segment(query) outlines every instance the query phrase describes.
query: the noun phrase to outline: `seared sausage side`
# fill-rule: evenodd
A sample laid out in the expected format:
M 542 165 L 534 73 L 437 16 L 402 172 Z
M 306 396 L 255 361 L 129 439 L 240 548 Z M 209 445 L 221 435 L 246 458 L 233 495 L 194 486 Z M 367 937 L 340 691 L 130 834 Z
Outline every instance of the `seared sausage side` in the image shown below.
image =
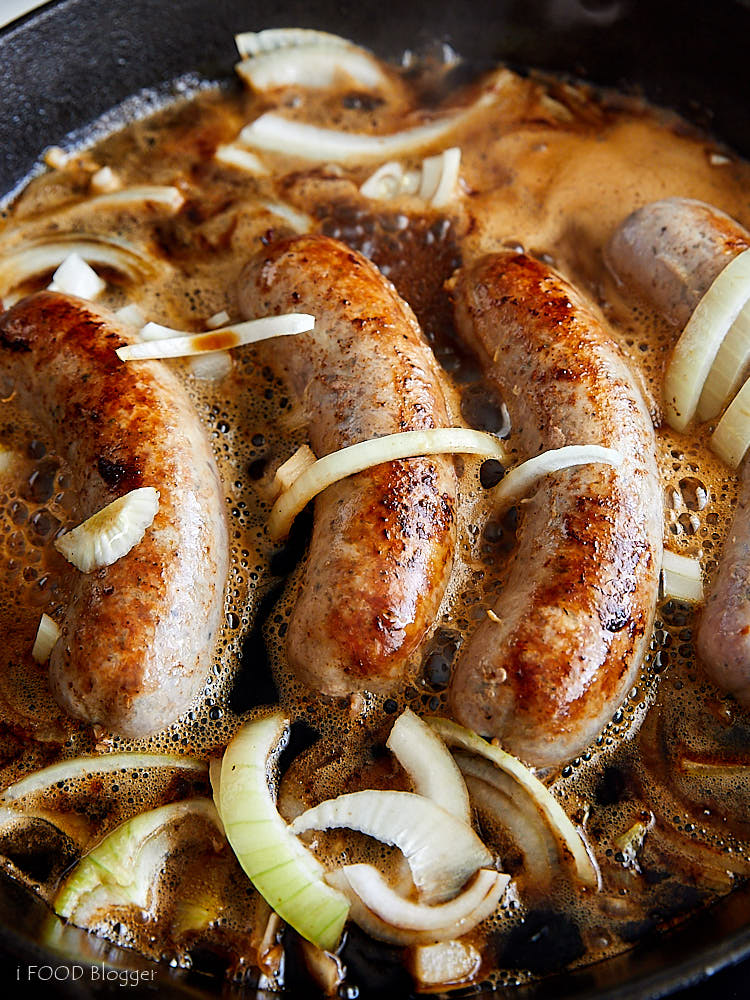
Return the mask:
M 750 247 L 750 234 L 738 223 L 713 206 L 686 199 L 673 198 L 645 206 L 629 216 L 613 235 L 606 252 L 606 261 L 616 277 L 670 321 L 684 325 L 713 281 L 732 259 Z M 744 705 L 750 708 L 750 516 L 750 463 L 745 458 L 740 471 L 739 499 L 717 574 L 702 614 L 697 637 L 698 653 L 709 676 L 723 689 L 733 694 Z M 656 281 L 650 272 L 653 261 L 661 262 L 652 273 L 662 272 L 669 277 Z
M 456 477 L 451 457 L 430 457 L 382 464 L 330 487 L 316 499 L 313 533 L 306 567 L 287 632 L 287 651 L 290 665 L 307 685 L 327 695 L 340 696 L 359 690 L 387 691 L 407 675 L 410 659 L 434 621 L 450 575 L 455 543 Z M 448 417 L 437 365 L 411 310 L 373 264 L 338 241 L 311 234 L 271 246 L 248 265 L 241 278 L 240 305 L 246 318 L 303 310 L 316 316 L 315 331 L 292 338 L 279 338 L 268 351 L 268 361 L 282 374 L 304 409 L 311 446 L 318 457 L 365 440 L 397 432 L 448 426 Z
M 210 664 L 212 643 L 220 622 L 228 563 L 228 545 L 221 484 L 210 446 L 191 403 L 175 376 L 160 362 L 121 363 L 114 351 L 128 341 L 114 319 L 79 299 L 45 291 L 22 300 L 0 318 L 0 372 L 11 378 L 20 402 L 38 420 L 50 445 L 70 466 L 76 498 L 75 518 L 82 521 L 124 493 L 141 486 L 155 487 L 160 495 L 158 515 L 140 543 L 111 566 L 86 574 L 69 569 L 70 602 L 50 662 L 50 680 L 56 699 L 69 714 L 129 738 L 146 736 L 167 727 L 189 706 L 204 685 Z
M 450 694 L 452 710 L 458 720 L 483 735 L 497 737 L 505 747 L 534 766 L 557 765 L 581 752 L 612 716 L 634 682 L 652 628 L 662 551 L 662 502 L 651 419 L 627 364 L 612 340 L 570 285 L 547 267 L 523 254 L 496 254 L 481 259 L 453 276 L 452 287 L 458 330 L 479 356 L 486 377 L 497 385 L 509 409 L 515 441 L 527 457 L 571 444 L 599 444 L 622 452 L 622 466 L 589 465 L 546 476 L 531 499 L 522 502 L 515 554 L 507 582 L 492 608 L 497 619 L 483 620 L 456 663 Z

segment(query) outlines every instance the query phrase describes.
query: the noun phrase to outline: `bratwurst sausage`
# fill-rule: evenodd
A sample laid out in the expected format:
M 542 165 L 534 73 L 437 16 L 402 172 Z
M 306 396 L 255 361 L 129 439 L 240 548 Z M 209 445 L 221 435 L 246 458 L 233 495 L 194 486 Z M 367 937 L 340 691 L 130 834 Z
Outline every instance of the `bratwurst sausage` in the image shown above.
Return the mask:
M 324 694 L 339 696 L 359 690 L 387 691 L 405 677 L 409 660 L 435 619 L 451 572 L 455 540 L 456 477 L 451 457 L 427 457 L 383 464 L 333 485 L 316 499 L 313 533 L 306 568 L 287 633 L 287 652 L 290 665 L 305 683 Z M 240 305 L 246 318 L 302 310 L 316 316 L 315 331 L 275 342 L 267 358 L 284 376 L 303 408 L 312 448 L 318 458 L 351 444 L 397 432 L 449 426 L 437 365 L 410 308 L 372 263 L 340 242 L 312 234 L 285 241 L 268 248 L 247 266 L 240 283 Z
M 458 331 L 479 355 L 486 377 L 499 387 L 510 413 L 516 441 L 527 456 L 572 444 L 599 444 L 621 452 L 622 466 L 588 465 L 549 475 L 522 509 L 516 551 L 507 582 L 495 604 L 494 617 L 481 623 L 456 663 L 450 694 L 452 709 L 458 720 L 482 734 L 499 738 L 502 745 L 534 766 L 556 765 L 581 753 L 608 720 L 631 688 L 651 633 L 662 553 L 662 503 L 652 423 L 624 357 L 573 288 L 549 268 L 522 253 L 489 255 L 457 273 L 451 283 Z
M 723 212 L 709 205 L 689 199 L 672 198 L 645 206 L 628 217 L 614 234 L 606 250 L 605 258 L 614 276 L 670 321 L 682 327 L 717 276 L 732 259 L 750 247 L 750 233 Z M 723 689 L 733 694 L 743 705 L 750 707 L 750 508 L 750 462 L 745 458 L 740 473 L 739 499 L 717 575 L 701 618 L 697 640 L 698 653 L 710 677 Z
M 57 700 L 68 713 L 131 739 L 151 734 L 174 722 L 200 692 L 209 670 L 212 641 L 220 621 L 228 562 L 227 533 L 218 471 L 209 444 L 187 395 L 171 372 L 160 362 L 121 363 L 114 351 L 129 341 L 113 318 L 82 300 L 44 291 L 20 301 L 0 318 L 0 371 L 13 382 L 20 404 L 35 416 L 52 448 L 69 464 L 74 483 L 77 520 L 82 521 L 124 493 L 144 485 L 160 491 L 159 511 L 142 541 L 111 566 L 89 573 L 70 572 L 70 602 L 50 662 L 51 685 Z

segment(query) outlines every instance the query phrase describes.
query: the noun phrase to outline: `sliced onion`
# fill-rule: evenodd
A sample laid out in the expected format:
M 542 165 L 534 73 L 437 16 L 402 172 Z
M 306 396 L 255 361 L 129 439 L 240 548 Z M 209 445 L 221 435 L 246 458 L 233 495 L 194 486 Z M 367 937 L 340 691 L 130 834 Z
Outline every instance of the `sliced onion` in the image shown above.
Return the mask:
M 72 253 L 76 253 L 89 264 L 111 267 L 134 280 L 152 279 L 160 270 L 167 270 L 167 265 L 143 253 L 127 242 L 113 237 L 83 236 L 79 234 L 56 234 L 54 240 L 38 240 L 6 253 L 0 259 L 0 295 L 4 295 L 31 278 L 56 268 Z
M 455 895 L 475 871 L 491 862 L 491 855 L 470 827 L 424 797 L 408 792 L 384 790 L 367 790 L 342 795 L 323 802 L 298 816 L 291 825 L 291 830 L 298 834 L 314 829 L 324 830 L 343 827 L 359 831 L 400 849 L 408 862 L 415 884 L 421 891 L 426 902 L 441 902 Z
M 281 336 L 295 335 L 313 330 L 315 322 L 314 317 L 307 314 L 292 313 L 283 315 L 266 317 L 203 333 L 193 334 L 182 331 L 171 330 L 158 324 L 148 323 L 141 331 L 141 339 L 147 342 L 123 346 L 117 349 L 116 354 L 122 361 L 149 360 L 185 357 L 224 350 Z M 166 336 L 163 331 L 167 331 L 173 336 Z
M 236 734 L 227 748 L 221 766 L 220 793 L 221 816 L 228 840 L 242 867 L 259 892 L 274 910 L 304 938 L 327 950 L 334 950 L 339 940 L 349 909 L 346 898 L 323 882 L 324 870 L 318 861 L 293 834 L 278 812 L 268 782 L 269 757 L 286 741 L 289 723 L 278 711 L 273 715 L 246 723 Z
M 463 984 L 473 979 L 479 972 L 482 960 L 480 952 L 472 944 L 454 940 L 449 940 L 428 945 L 414 947 L 410 960 L 412 975 L 421 986 L 430 988 Z
M 365 197 L 376 200 L 384 200 L 394 198 L 404 194 L 416 194 L 419 188 L 421 175 L 419 171 L 406 171 L 402 165 L 395 161 L 389 161 L 378 168 L 360 187 L 360 193 Z
M 725 336 L 750 297 L 750 250 L 746 250 L 734 258 L 720 273 L 699 302 L 675 347 L 665 373 L 664 388 L 665 415 L 670 427 L 683 432 L 694 416 L 707 378 Z
M 510 880 L 509 876 L 490 869 L 481 869 L 463 892 L 448 902 L 430 906 L 409 901 L 395 891 L 377 869 L 367 863 L 344 866 L 341 870 L 354 891 L 368 908 L 383 920 L 396 927 L 408 930 L 434 931 L 454 927 L 454 937 L 459 937 L 475 926 L 472 916 L 488 895 L 493 894 L 497 905 Z
M 48 289 L 90 300 L 94 300 L 106 288 L 106 284 L 86 262 L 80 255 L 74 252 L 68 255 L 55 272 Z
M 461 149 L 457 147 L 452 147 L 439 154 L 425 159 L 422 165 L 422 177 L 418 196 L 431 203 L 434 207 L 443 207 L 455 198 L 459 177 L 461 158 Z
M 454 427 L 396 433 L 349 446 L 323 457 L 305 471 L 286 492 L 279 497 L 273 507 L 268 522 L 269 535 L 275 540 L 286 537 L 295 518 L 314 497 L 334 483 L 374 466 L 393 461 L 423 456 L 458 453 L 483 455 L 507 462 L 507 452 L 501 441 L 491 434 L 466 428 Z
M 283 202 L 274 202 L 260 200 L 259 205 L 270 213 L 277 216 L 285 221 L 298 233 L 307 233 L 312 229 L 314 224 L 313 220 L 310 216 L 295 209 Z
M 48 660 L 55 645 L 61 634 L 60 628 L 54 620 L 45 613 L 41 617 L 32 650 L 32 656 L 35 661 L 42 664 Z
M 399 946 L 427 944 L 453 939 L 456 935 L 455 925 L 431 930 L 409 930 L 397 927 L 382 919 L 369 909 L 353 889 L 342 869 L 328 873 L 326 877 L 328 882 L 345 895 L 350 904 L 350 918 L 373 938 Z M 473 927 L 494 913 L 505 889 L 505 884 L 501 881 L 484 898 L 474 911 L 471 920 Z M 469 931 L 469 926 L 465 924 L 464 933 Z M 432 907 L 424 906 L 428 911 Z
M 288 490 L 301 475 L 317 461 L 316 457 L 309 445 L 304 444 L 294 452 L 292 456 L 279 466 L 276 471 L 272 485 L 273 495 L 278 495 Z
M 206 764 L 192 757 L 178 755 L 118 752 L 95 756 L 85 756 L 59 762 L 32 773 L 7 787 L 0 795 L 0 802 L 16 802 L 29 795 L 95 774 L 108 774 L 116 771 L 150 769 L 160 767 L 165 767 L 205 772 Z
M 706 421 L 715 418 L 724 406 L 735 394 L 747 375 L 750 368 L 750 299 L 740 311 L 719 349 L 702 391 L 698 406 L 697 414 L 700 421 Z
M 579 832 L 547 787 L 519 760 L 496 745 L 488 743 L 476 734 L 447 719 L 433 717 L 426 720 L 450 748 L 454 746 L 475 753 L 489 760 L 519 783 L 530 795 L 544 816 L 554 834 L 559 838 L 562 849 L 571 857 L 580 882 L 592 888 L 598 888 L 599 876 Z
M 345 46 L 321 42 L 294 47 L 293 52 L 286 47 L 253 55 L 236 64 L 235 69 L 244 82 L 257 91 L 290 86 L 299 86 L 313 89 L 330 87 L 342 76 L 348 76 L 359 85 L 373 90 L 385 85 L 388 81 L 377 61 L 371 54 L 351 44 Z
M 90 572 L 110 565 L 129 553 L 142 539 L 154 520 L 159 508 L 159 492 L 151 487 L 140 487 L 117 499 L 53 542 L 58 551 L 81 572 Z
M 94 193 L 99 194 L 114 192 L 122 187 L 122 183 L 120 177 L 114 172 L 110 166 L 104 166 L 99 169 L 91 176 L 89 184 L 90 188 Z
M 218 146 L 213 157 L 222 164 L 240 169 L 253 175 L 260 176 L 266 175 L 268 171 L 260 159 L 253 153 L 233 143 Z
M 89 199 L 84 204 L 88 207 L 99 209 L 104 208 L 149 204 L 158 205 L 167 209 L 172 213 L 179 211 L 185 200 L 184 196 L 180 190 L 174 186 L 154 185 L 141 185 L 106 192 Z
M 663 553 L 662 574 L 662 592 L 664 597 L 671 598 L 692 603 L 701 603 L 704 599 L 700 561 L 665 549 Z
M 484 93 L 472 106 L 424 125 L 390 135 L 373 135 L 341 132 L 283 118 L 273 112 L 267 112 L 242 129 L 239 139 L 248 147 L 316 161 L 341 163 L 385 158 L 407 154 L 436 142 L 470 119 L 477 111 L 495 102 L 495 92 Z
M 386 745 L 396 757 L 411 779 L 416 793 L 429 799 L 466 824 L 471 825 L 471 816 L 467 789 L 459 768 L 443 742 L 429 725 L 407 708 L 394 723 Z
M 229 325 L 231 320 L 229 314 L 225 309 L 212 315 L 206 322 L 207 329 L 214 330 Z
M 548 891 L 560 868 L 559 861 L 560 850 L 558 843 L 527 792 L 489 761 L 470 754 L 456 753 L 456 759 L 465 778 L 473 806 L 478 810 L 480 817 L 486 816 L 491 822 L 500 824 L 509 834 L 522 853 L 525 878 L 527 889 L 538 893 Z
M 314 29 L 294 28 L 279 28 L 277 29 L 266 29 L 259 32 L 246 32 L 235 35 L 234 40 L 240 55 L 242 59 L 282 49 L 293 49 L 321 44 L 343 48 L 353 45 L 347 38 L 330 33 Z
M 133 302 L 115 311 L 115 316 L 120 322 L 139 331 L 146 323 L 146 318 L 138 305 Z
M 572 467 L 595 463 L 604 463 L 618 468 L 624 459 L 618 451 L 596 445 L 565 446 L 564 448 L 547 451 L 530 459 L 509 471 L 494 489 L 493 498 L 498 505 L 510 506 L 529 494 L 538 481 L 545 476 Z
M 55 912 L 80 926 L 86 926 L 97 911 L 121 905 L 134 905 L 144 910 L 148 910 L 150 897 L 166 856 L 174 851 L 174 836 L 170 828 L 193 815 L 216 828 L 216 811 L 211 800 L 199 798 L 169 804 L 139 815 L 126 822 L 111 833 L 83 858 L 62 884 L 53 902 Z
M 724 461 L 734 469 L 738 466 L 744 457 L 750 444 L 750 379 L 745 383 L 723 415 L 710 439 L 711 449 Z

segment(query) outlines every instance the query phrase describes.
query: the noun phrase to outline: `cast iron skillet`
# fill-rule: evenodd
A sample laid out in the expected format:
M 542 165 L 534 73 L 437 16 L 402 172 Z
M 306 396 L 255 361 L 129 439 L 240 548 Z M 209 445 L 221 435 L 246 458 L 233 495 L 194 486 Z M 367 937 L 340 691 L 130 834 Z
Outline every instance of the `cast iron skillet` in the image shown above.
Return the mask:
M 0 32 L 0 193 L 12 189 L 32 170 L 43 147 L 76 133 L 129 96 L 149 88 L 148 99 L 170 92 L 169 82 L 191 71 L 210 79 L 230 79 L 235 53 L 232 38 L 237 31 L 272 26 L 314 27 L 341 33 L 387 57 L 444 38 L 479 67 L 503 60 L 516 67 L 535 66 L 567 72 L 604 84 L 644 92 L 650 99 L 677 109 L 750 157 L 750 120 L 746 108 L 747 43 L 750 38 L 750 0 L 715 0 L 710 4 L 664 0 L 417 0 L 391 5 L 383 0 L 276 0 L 275 4 L 236 0 L 58 0 Z M 232 997 L 236 993 L 200 972 L 175 972 L 160 966 L 154 976 L 136 976 L 155 967 L 131 952 L 117 949 L 74 928 L 55 928 L 56 939 L 49 939 L 50 917 L 44 906 L 17 885 L 3 879 L 0 883 L 0 976 L 19 995 L 31 995 L 43 984 L 27 981 L 29 964 L 51 969 L 44 993 L 77 997 L 156 991 L 161 997 Z M 745 886 L 669 934 L 655 932 L 629 953 L 571 975 L 549 978 L 530 988 L 501 994 L 515 1000 L 659 998 L 687 986 L 716 970 L 750 956 L 750 887 Z M 408 983 L 394 975 L 386 949 L 378 951 L 363 970 L 364 996 L 386 992 L 392 1000 L 410 995 Z M 84 961 L 96 965 L 76 979 L 67 971 Z M 311 997 L 310 985 L 293 989 L 294 996 Z

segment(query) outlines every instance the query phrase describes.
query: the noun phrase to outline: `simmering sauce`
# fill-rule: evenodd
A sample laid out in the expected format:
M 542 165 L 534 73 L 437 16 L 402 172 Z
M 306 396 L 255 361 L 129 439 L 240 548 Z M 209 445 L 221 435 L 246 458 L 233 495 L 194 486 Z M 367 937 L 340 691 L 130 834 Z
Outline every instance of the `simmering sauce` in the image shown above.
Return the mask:
M 678 118 L 622 96 L 556 80 L 496 73 L 497 99 L 459 124 L 440 145 L 461 147 L 460 192 L 447 206 L 435 210 L 415 196 L 370 200 L 358 190 L 378 164 L 347 166 L 263 153 L 269 173 L 258 176 L 216 161 L 214 152 L 261 112 L 273 108 L 287 118 L 352 132 L 389 134 L 473 101 L 488 79 L 456 91 L 435 68 L 405 75 L 382 100 L 349 82 L 322 90 L 288 87 L 257 96 L 243 89 L 205 87 L 141 121 L 130 124 L 32 180 L 0 218 L 0 256 L 32 240 L 72 234 L 123 239 L 160 263 L 152 280 L 137 282 L 111 269 L 100 302 L 113 309 L 136 302 L 147 319 L 178 329 L 201 332 L 216 312 L 239 320 L 236 290 L 241 267 L 269 241 L 293 233 L 301 221 L 279 215 L 279 203 L 301 215 L 310 229 L 338 238 L 373 260 L 413 308 L 444 372 L 452 423 L 506 433 L 501 400 L 481 382 L 478 365 L 458 340 L 444 283 L 462 262 L 501 248 L 521 248 L 561 271 L 593 304 L 637 373 L 656 426 L 667 548 L 700 559 L 706 588 L 714 576 L 736 494 L 736 478 L 707 447 L 707 427 L 679 436 L 661 423 L 660 400 L 665 363 L 678 332 L 623 293 L 603 266 L 602 247 L 627 213 L 653 200 L 677 195 L 707 201 L 750 227 L 750 166 Z M 422 714 L 444 714 L 452 660 L 502 585 L 513 548 L 516 511 L 498 516 L 491 497 L 497 470 L 475 458 L 456 458 L 461 495 L 457 563 L 435 627 L 414 658 L 413 677 L 388 694 L 324 700 L 296 680 L 284 659 L 284 637 L 301 570 L 308 525 L 303 516 L 283 549 L 265 533 L 274 472 L 307 438 L 299 412 L 273 365 L 273 346 L 234 349 L 230 369 L 216 380 L 189 361 L 173 361 L 210 439 L 222 477 L 232 552 L 224 619 L 206 689 L 188 713 L 161 735 L 131 744 L 66 718 L 49 693 L 45 671 L 29 655 L 41 612 L 61 618 L 71 569 L 51 545 L 56 535 L 78 523 L 70 473 L 14 399 L 12 384 L 0 385 L 0 442 L 22 457 L 0 474 L 0 786 L 52 762 L 111 748 L 218 757 L 242 720 L 278 702 L 296 723 L 279 790 L 279 808 L 288 819 L 324 798 L 359 788 L 410 788 L 408 778 L 383 746 L 393 722 L 406 705 Z M 654 926 L 669 925 L 726 892 L 750 870 L 749 783 L 742 774 L 750 721 L 731 698 L 712 688 L 694 655 L 695 609 L 668 601 L 659 606 L 654 634 L 637 683 L 590 749 L 560 770 L 542 775 L 584 834 L 601 872 L 601 891 L 581 891 L 562 868 L 551 889 L 541 894 L 524 872 L 522 851 L 500 824 L 481 814 L 479 833 L 514 879 L 497 912 L 469 936 L 482 958 L 473 982 L 514 983 L 624 951 Z M 186 965 L 206 948 L 223 954 L 230 974 L 274 988 L 285 983 L 277 927 L 227 849 L 197 829 L 169 859 L 147 922 L 134 908 L 96 916 L 94 931 L 151 956 Z M 50 901 L 63 871 L 76 859 L 75 832 L 99 839 L 130 815 L 207 788 L 204 780 L 160 770 L 68 783 L 27 804 L 42 815 L 0 830 L 5 869 Z M 92 175 L 109 165 L 124 187 L 166 183 L 182 190 L 186 202 L 176 214 L 154 205 L 90 206 Z M 338 831 L 316 836 L 317 853 L 328 862 L 369 860 L 386 869 L 397 865 L 396 852 L 354 833 Z M 400 956 L 350 930 L 341 955 L 349 986 L 365 986 L 374 967 L 399 970 Z M 16 288 L 0 289 L 6 303 L 49 282 L 49 271 Z M 635 851 L 621 838 L 637 824 L 642 833 Z M 419 167 L 425 149 L 400 160 L 406 168 Z M 285 938 L 289 957 L 297 948 L 290 933 Z M 210 910 L 208 927 L 195 917 Z

